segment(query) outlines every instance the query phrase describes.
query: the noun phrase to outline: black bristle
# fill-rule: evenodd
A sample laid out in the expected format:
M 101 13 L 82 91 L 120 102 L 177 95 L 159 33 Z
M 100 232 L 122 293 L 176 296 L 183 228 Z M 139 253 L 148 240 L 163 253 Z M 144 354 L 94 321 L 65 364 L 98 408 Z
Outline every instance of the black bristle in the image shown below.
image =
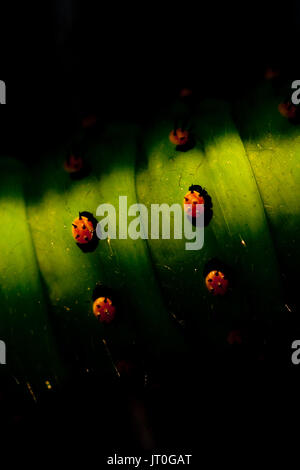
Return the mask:
M 193 192 L 194 191 L 200 192 L 198 193 L 201 195 L 203 194 L 203 192 L 207 192 L 199 185 L 195 185 L 193 184 L 189 187 L 189 191 Z

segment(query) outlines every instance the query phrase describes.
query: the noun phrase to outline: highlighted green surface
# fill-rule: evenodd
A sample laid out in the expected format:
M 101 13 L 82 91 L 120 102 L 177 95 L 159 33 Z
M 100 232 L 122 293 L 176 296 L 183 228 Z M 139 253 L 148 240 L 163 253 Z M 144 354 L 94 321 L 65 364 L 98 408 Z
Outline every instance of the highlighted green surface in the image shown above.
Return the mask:
M 199 251 L 185 251 L 185 240 L 149 240 L 150 251 L 170 309 L 178 317 L 188 321 L 198 328 L 208 328 L 207 321 L 212 329 L 210 335 L 215 336 L 220 326 L 213 316 L 217 312 L 222 313 L 223 320 L 228 326 L 240 323 L 254 311 L 263 319 L 268 321 L 282 309 L 282 299 L 276 258 L 259 191 L 242 142 L 230 116 L 230 111 L 226 103 L 211 103 L 203 104 L 193 124 L 197 144 L 194 149 L 187 152 L 177 151 L 169 141 L 168 136 L 173 125 L 172 116 L 166 118 L 151 128 L 145 140 L 143 162 L 137 173 L 137 184 L 139 201 L 149 205 L 153 203 L 182 204 L 184 195 L 192 184 L 198 184 L 205 188 L 213 200 L 213 217 L 209 225 L 205 229 L 205 240 L 203 249 Z M 225 298 L 215 298 L 207 292 L 204 281 L 203 270 L 206 263 L 215 257 L 225 262 L 234 269 L 235 284 L 230 294 Z M 225 330 L 220 333 L 226 341 Z
M 236 105 L 236 121 L 241 133 L 248 158 L 251 164 L 263 202 L 268 221 L 284 275 L 290 278 L 290 282 L 293 283 L 293 276 L 297 273 L 300 260 L 300 250 L 299 246 L 300 232 L 300 200 L 299 196 L 300 180 L 300 134 L 299 127 L 286 119 L 278 112 L 278 105 L 284 97 L 275 95 L 271 86 L 267 84 L 260 87 L 245 101 Z
M 28 223 L 28 219 L 23 190 L 23 182 L 24 166 L 11 159 L 0 159 L 0 169 L 2 180 L 0 190 L 0 210 L 4 228 L 0 242 L 0 299 L 1 311 L 0 338 L 6 343 L 7 365 L 2 367 L 6 367 L 18 382 L 22 379 L 24 383 L 29 383 L 34 393 L 46 390 L 46 380 L 54 387 L 64 382 L 65 372 L 59 357 L 56 343 L 48 316 L 48 310 L 42 287 L 39 269 Z
M 97 138 L 91 138 L 86 146 L 85 158 L 91 169 L 90 174 L 81 180 L 73 181 L 63 168 L 67 145 L 43 157 L 26 180 L 24 168 L 13 160 L 1 159 L 0 205 L 6 228 L 5 237 L 1 237 L 0 282 L 0 338 L 7 342 L 7 354 L 12 374 L 37 388 L 43 388 L 46 382 L 61 384 L 68 376 L 93 373 L 103 379 L 115 377 L 114 364 L 129 346 L 137 345 L 148 362 L 164 360 L 171 361 L 192 351 L 196 356 L 203 341 L 224 351 L 229 330 L 239 328 L 255 318 L 267 325 L 281 320 L 289 293 L 281 279 L 292 279 L 298 269 L 300 229 L 299 219 L 300 147 L 299 130 L 277 113 L 278 99 L 268 84 L 232 109 L 227 103 L 214 101 L 200 103 L 192 112 L 184 105 L 176 106 L 145 127 L 120 124 L 103 129 Z M 192 184 L 201 185 L 212 198 L 213 216 L 205 231 L 204 247 L 198 251 L 186 251 L 186 240 L 153 240 L 111 239 L 101 240 L 94 251 L 85 253 L 76 245 L 71 233 L 71 224 L 81 210 L 96 214 L 97 206 L 109 202 L 119 211 L 119 196 L 127 196 L 127 206 L 137 203 L 145 204 L 150 214 L 151 204 L 183 204 L 184 196 Z M 92 311 L 92 294 L 97 282 L 109 287 L 117 294 L 119 302 L 115 321 L 109 325 L 99 324 Z M 206 289 L 203 275 L 206 264 L 215 257 L 229 266 L 232 274 L 230 290 L 225 297 L 214 297 Z M 196 144 L 191 150 L 180 153 L 168 139 L 178 113 L 181 119 L 189 117 Z
M 42 168 L 37 168 L 38 184 L 28 199 L 28 210 L 38 261 L 53 309 L 54 322 L 59 330 L 60 340 L 65 339 L 71 362 L 77 354 L 83 367 L 103 368 L 103 346 L 100 339 L 104 338 L 113 351 L 122 351 L 122 347 L 135 342 L 141 343 L 147 353 L 158 358 L 163 351 L 177 351 L 184 347 L 183 340 L 165 309 L 152 269 L 145 240 L 112 240 L 101 241 L 94 252 L 84 253 L 78 248 L 71 235 L 71 223 L 79 211 L 89 211 L 95 215 L 97 207 L 104 202 L 113 204 L 118 213 L 119 195 L 126 195 L 128 199 L 128 206 L 136 202 L 135 186 L 136 130 L 129 128 L 124 139 L 124 129 L 115 128 L 107 131 L 100 143 L 91 143 L 87 153 L 88 160 L 93 169 L 91 175 L 80 181 L 72 182 L 67 174 L 61 171 L 65 155 L 51 156 L 43 163 Z M 117 313 L 117 320 L 108 326 L 99 324 L 92 312 L 92 291 L 99 282 L 114 289 L 120 299 L 120 307 Z

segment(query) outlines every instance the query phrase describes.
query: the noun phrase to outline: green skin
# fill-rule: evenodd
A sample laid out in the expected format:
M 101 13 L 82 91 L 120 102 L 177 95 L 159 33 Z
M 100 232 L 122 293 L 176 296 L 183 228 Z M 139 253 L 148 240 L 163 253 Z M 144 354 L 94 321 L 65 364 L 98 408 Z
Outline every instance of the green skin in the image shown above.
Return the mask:
M 295 294 L 298 290 L 295 285 L 297 281 L 300 258 L 300 201 L 299 197 L 300 177 L 300 146 L 299 125 L 295 125 L 281 115 L 278 111 L 278 105 L 286 95 L 285 91 L 275 97 L 271 84 L 264 84 L 259 88 L 246 100 L 235 107 L 236 120 L 244 143 L 245 149 L 253 170 L 261 196 L 278 257 L 290 297 L 296 302 Z M 252 103 L 256 103 L 255 109 Z
M 146 242 L 142 240 L 119 240 L 101 241 L 93 253 L 82 253 L 71 236 L 71 224 L 79 211 L 89 211 L 95 215 L 97 207 L 104 202 L 118 206 L 119 195 L 128 195 L 128 206 L 136 202 L 135 183 L 136 128 L 115 127 L 105 132 L 100 144 L 91 142 L 86 157 L 94 171 L 89 176 L 78 182 L 71 181 L 69 175 L 62 170 L 65 152 L 46 158 L 42 166 L 36 169 L 36 184 L 28 196 L 28 208 L 29 220 L 41 273 L 44 280 L 52 307 L 52 315 L 62 347 L 67 356 L 68 365 L 84 370 L 95 370 L 102 374 L 106 367 L 111 367 L 110 358 L 104 348 L 101 339 L 105 339 L 114 360 L 122 359 L 122 348 L 137 341 L 143 346 L 146 356 L 158 360 L 163 353 L 180 353 L 184 348 L 184 341 L 176 325 L 168 314 L 163 304 L 160 291 L 152 270 Z M 92 312 L 92 292 L 98 282 L 113 288 L 120 299 L 115 321 L 109 325 L 100 324 Z
M 198 109 L 193 125 L 197 143 L 193 150 L 178 153 L 167 137 L 172 125 L 172 116 L 167 117 L 152 128 L 145 140 L 146 168 L 141 168 L 137 174 L 138 199 L 147 205 L 152 202 L 181 203 L 186 192 L 191 184 L 198 184 L 205 188 L 212 198 L 214 215 L 209 225 L 205 230 L 205 240 L 203 249 L 199 251 L 184 251 L 184 240 L 148 240 L 156 271 L 164 290 L 164 298 L 176 316 L 183 316 L 192 326 L 206 329 L 212 340 L 224 345 L 226 338 L 226 329 L 241 324 L 244 318 L 255 310 L 258 315 L 268 322 L 283 306 L 276 258 L 266 219 L 263 205 L 254 176 L 243 146 L 225 103 L 202 103 L 202 108 Z M 233 268 L 236 274 L 236 283 L 229 295 L 221 298 L 211 296 L 206 289 L 203 274 L 205 263 L 215 257 L 223 261 Z M 224 320 L 216 321 L 216 316 L 219 312 Z M 241 243 L 245 240 L 246 246 Z
M 7 366 L 1 366 L 1 374 L 6 375 L 12 374 L 16 381 L 22 381 L 27 388 L 28 393 L 32 393 L 32 397 L 36 399 L 39 393 L 47 390 L 46 381 L 54 388 L 60 384 L 66 373 L 59 357 L 53 333 L 47 313 L 47 304 L 43 291 L 39 269 L 29 228 L 23 190 L 23 181 L 24 167 L 17 161 L 10 159 L 1 159 L 0 164 L 1 175 L 5 175 L 1 184 L 0 193 L 0 208 L 4 228 L 0 243 L 0 296 L 1 314 L 0 337 L 6 343 L 7 359 Z
M 288 245 L 290 255 L 286 268 L 293 268 L 299 258 L 297 243 L 299 236 L 294 230 L 299 211 L 296 187 L 299 177 L 299 140 L 289 124 L 272 109 L 272 129 L 263 111 L 276 99 L 268 97 L 266 102 L 251 111 L 241 106 L 235 110 L 244 140 L 239 135 L 228 106 L 221 102 L 202 103 L 192 117 L 197 146 L 187 152 L 178 152 L 167 137 L 174 124 L 174 115 L 190 116 L 190 111 L 181 103 L 142 133 L 133 126 L 120 124 L 104 130 L 97 142 L 90 140 L 85 156 L 92 169 L 91 174 L 82 180 L 72 181 L 62 167 L 66 154 L 65 148 L 44 158 L 35 169 L 34 181 L 27 182 L 26 200 L 27 216 L 22 190 L 21 172 L 16 163 L 2 162 L 4 181 L 1 187 L 1 200 L 10 236 L 0 242 L 10 257 L 1 258 L 2 339 L 7 339 L 8 349 L 13 350 L 14 361 L 9 365 L 11 372 L 31 384 L 36 391 L 44 387 L 44 380 L 59 384 L 75 374 L 93 372 L 103 378 L 115 377 L 114 364 L 127 346 L 136 343 L 141 347 L 145 358 L 150 361 L 172 360 L 189 353 L 192 341 L 187 341 L 184 324 L 197 334 L 197 341 L 202 338 L 221 351 L 227 347 L 226 338 L 230 330 L 241 325 L 254 314 L 267 326 L 281 315 L 286 301 L 281 288 L 277 252 L 281 263 Z M 207 190 L 213 201 L 213 217 L 205 232 L 204 248 L 198 251 L 185 251 L 185 240 L 119 240 L 101 241 L 94 252 L 82 253 L 71 236 L 71 224 L 81 210 L 96 214 L 96 208 L 102 203 L 109 203 L 118 208 L 119 195 L 128 196 L 128 206 L 138 202 L 150 207 L 151 203 L 181 204 L 190 184 L 199 184 Z M 225 297 L 213 297 L 206 289 L 203 274 L 205 263 L 213 258 L 219 258 L 233 269 L 235 281 Z M 120 301 L 115 321 L 109 325 L 99 324 L 92 311 L 92 292 L 98 281 L 114 289 Z M 24 311 L 28 316 L 18 314 L 18 321 L 12 320 L 11 314 Z M 273 132 L 266 137 L 271 146 L 266 147 L 264 135 L 266 131 Z M 7 195 L 13 197 L 14 205 L 7 205 Z M 284 195 L 280 190 L 283 183 L 285 187 Z M 105 338 L 109 350 L 102 344 Z

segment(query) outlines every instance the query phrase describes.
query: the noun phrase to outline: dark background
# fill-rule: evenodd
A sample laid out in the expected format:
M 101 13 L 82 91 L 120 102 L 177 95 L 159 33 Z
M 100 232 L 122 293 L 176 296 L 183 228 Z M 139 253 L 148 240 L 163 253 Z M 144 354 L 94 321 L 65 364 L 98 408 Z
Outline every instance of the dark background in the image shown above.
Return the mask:
M 195 92 L 202 96 L 237 98 L 262 77 L 267 64 L 281 68 L 282 74 L 295 80 L 299 63 L 297 47 L 300 22 L 300 6 L 298 1 L 279 2 L 280 4 L 261 2 L 241 2 L 237 5 L 208 2 L 185 2 L 181 4 L 144 2 L 139 4 L 99 2 L 97 9 L 93 3 L 77 0 L 55 0 L 51 2 L 43 2 L 33 8 L 30 4 L 11 4 L 1 16 L 1 79 L 7 82 L 7 107 L 1 109 L 1 152 L 24 156 L 30 147 L 30 152 L 37 152 L 73 131 L 84 113 L 97 112 L 103 121 L 118 118 L 139 120 L 153 112 L 176 96 L 183 86 L 192 86 Z
M 0 152 L 26 159 L 31 155 L 39 155 L 75 131 L 83 114 L 96 112 L 103 122 L 119 118 L 142 120 L 173 99 L 182 87 L 191 86 L 200 96 L 236 99 L 263 77 L 266 66 L 279 67 L 286 78 L 297 79 L 300 60 L 298 50 L 300 7 L 297 1 L 274 3 L 240 2 L 239 6 L 186 2 L 169 4 L 142 2 L 138 5 L 126 3 L 99 3 L 98 9 L 83 1 L 58 0 L 41 3 L 31 10 L 28 4 L 12 4 L 1 16 L 1 44 L 0 77 L 7 84 L 7 105 L 0 108 Z M 243 357 L 237 364 L 227 358 L 212 358 L 215 369 L 197 370 L 197 364 L 182 364 L 165 374 L 161 388 L 143 397 L 158 444 L 176 448 L 199 449 L 213 461 L 217 452 L 215 444 L 227 443 L 227 451 L 223 455 L 224 461 L 234 461 L 237 446 L 247 444 L 250 450 L 265 445 L 266 436 L 273 438 L 273 448 L 278 438 L 278 420 L 283 420 L 282 433 L 291 425 L 284 420 L 293 413 L 298 382 L 295 374 L 293 378 L 282 378 L 274 366 L 267 377 L 264 369 L 244 367 Z M 126 396 L 122 402 L 118 390 L 103 389 L 99 384 L 82 383 L 65 391 L 64 395 L 33 409 L 18 396 L 19 410 L 14 399 L 8 400 L 7 417 L 19 445 L 25 437 L 34 444 L 39 432 L 45 433 L 44 446 L 57 449 L 57 442 L 74 457 L 74 452 L 98 454 L 100 466 L 102 456 L 111 448 L 119 449 L 133 440 L 139 447 L 139 438 L 128 424 L 131 413 Z M 283 384 L 288 391 L 283 395 L 283 406 L 278 406 L 278 390 Z M 103 393 L 107 398 L 105 406 L 95 407 Z M 172 394 L 173 389 L 183 394 L 181 404 Z M 91 428 L 96 428 L 91 438 L 87 437 Z M 73 444 L 64 447 L 70 436 Z M 246 434 L 253 428 L 252 438 Z M 34 434 L 27 436 L 29 427 Z

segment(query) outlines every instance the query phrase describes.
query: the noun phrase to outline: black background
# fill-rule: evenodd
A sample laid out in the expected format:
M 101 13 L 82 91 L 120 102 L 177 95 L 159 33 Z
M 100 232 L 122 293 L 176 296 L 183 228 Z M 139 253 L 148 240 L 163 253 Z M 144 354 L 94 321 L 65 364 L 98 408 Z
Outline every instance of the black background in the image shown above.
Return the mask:
M 300 22 L 300 5 L 296 0 L 278 4 L 265 2 L 242 2 L 238 5 L 228 3 L 202 2 L 185 2 L 181 4 L 146 2 L 136 5 L 125 3 L 92 3 L 76 0 L 57 0 L 42 3 L 34 7 L 28 3 L 9 4 L 7 15 L 1 14 L 1 79 L 7 82 L 7 107 L 1 110 L 1 151 L 22 157 L 30 145 L 30 152 L 36 152 L 71 133 L 84 113 L 97 112 L 103 121 L 117 118 L 141 120 L 175 97 L 183 86 L 191 86 L 201 96 L 237 98 L 262 77 L 267 65 L 280 67 L 282 74 L 294 80 L 299 64 L 297 47 Z
M 300 60 L 298 50 L 300 15 L 299 2 L 270 3 L 242 2 L 238 5 L 195 2 L 176 4 L 142 2 L 138 5 L 126 3 L 100 3 L 98 8 L 83 1 L 58 0 L 32 7 L 27 3 L 11 4 L 1 16 L 1 44 L 0 79 L 7 83 L 7 105 L 0 108 L 0 152 L 26 159 L 29 154 L 39 154 L 73 132 L 84 113 L 96 112 L 105 121 L 119 118 L 141 120 L 175 97 L 183 86 L 192 86 L 201 96 L 237 99 L 261 78 L 267 65 L 279 67 L 287 78 L 296 79 Z M 149 398 L 149 408 L 158 441 L 176 449 L 183 447 L 208 454 L 213 462 L 220 443 L 227 443 L 227 451 L 223 455 L 224 461 L 232 461 L 238 446 L 247 444 L 248 452 L 265 444 L 266 436 L 273 439 L 273 449 L 280 436 L 277 420 L 284 421 L 280 429 L 283 433 L 290 427 L 285 418 L 294 415 L 298 383 L 296 374 L 291 378 L 283 377 L 274 364 L 268 375 L 257 366 L 255 371 L 240 362 L 222 371 L 228 358 L 213 358 L 205 370 L 198 371 L 197 364 L 180 364 L 166 375 L 161 390 Z M 18 429 L 17 442 L 22 442 L 30 425 L 34 432 L 34 438 L 27 436 L 33 445 L 41 429 L 47 438 L 44 444 L 49 450 L 52 438 L 57 450 L 57 440 L 74 458 L 74 452 L 99 452 L 99 466 L 106 449 L 125 447 L 132 438 L 127 426 L 128 411 L 119 400 L 120 394 L 91 384 L 83 384 L 65 391 L 66 395 L 31 411 L 20 401 L 20 411 L 13 409 L 13 414 L 29 413 Z M 95 404 L 102 393 L 107 393 L 107 406 L 95 409 Z M 182 393 L 182 403 L 172 396 L 173 388 Z M 278 391 L 287 386 L 279 408 Z M 92 438 L 87 440 L 87 431 L 91 426 L 96 428 Z M 64 447 L 69 436 L 73 441 L 74 446 Z M 246 432 L 254 429 L 250 439 Z

